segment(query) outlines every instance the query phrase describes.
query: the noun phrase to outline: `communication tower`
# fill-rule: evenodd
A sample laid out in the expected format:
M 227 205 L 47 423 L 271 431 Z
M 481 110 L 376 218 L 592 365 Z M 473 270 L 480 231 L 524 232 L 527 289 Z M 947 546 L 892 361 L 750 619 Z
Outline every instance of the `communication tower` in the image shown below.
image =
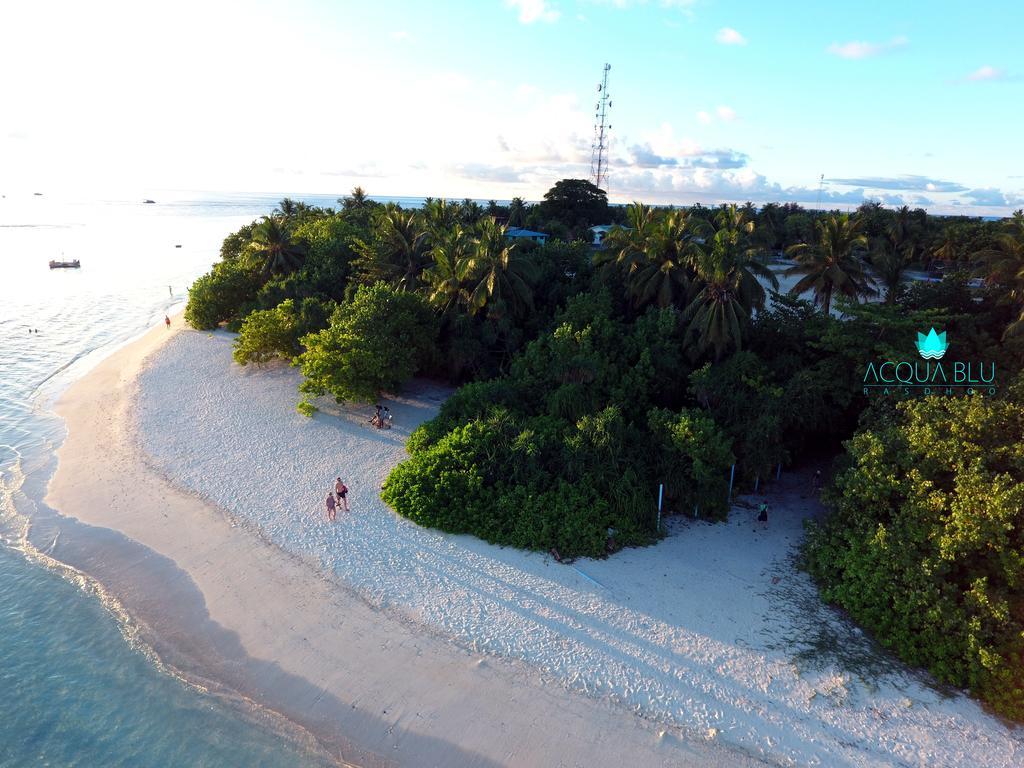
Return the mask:
M 607 189 L 607 180 L 609 159 L 608 154 L 612 125 L 607 122 L 609 116 L 607 111 L 613 106 L 608 91 L 608 74 L 611 68 L 610 64 L 606 63 L 603 68 L 602 81 L 597 87 L 598 99 L 595 105 L 594 137 L 592 147 L 591 180 L 597 187 Z

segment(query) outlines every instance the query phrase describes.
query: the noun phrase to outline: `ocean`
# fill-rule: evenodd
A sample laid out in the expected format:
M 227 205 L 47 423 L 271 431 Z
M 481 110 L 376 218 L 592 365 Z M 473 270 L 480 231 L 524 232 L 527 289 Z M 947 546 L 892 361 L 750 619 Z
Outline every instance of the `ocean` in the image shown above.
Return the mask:
M 148 205 L 139 200 L 90 201 L 9 194 L 0 199 L 0 766 L 316 766 L 330 763 L 268 718 L 191 684 L 165 668 L 137 636 L 115 600 L 84 575 L 61 565 L 59 535 L 50 540 L 43 497 L 56 463 L 54 453 L 64 436 L 63 423 L 49 411 L 59 393 L 106 355 L 184 305 L 187 286 L 216 261 L 223 236 L 273 209 L 279 197 L 178 194 Z M 81 260 L 81 270 L 49 270 L 49 260 Z M 335 197 L 290 196 L 318 205 L 335 205 Z

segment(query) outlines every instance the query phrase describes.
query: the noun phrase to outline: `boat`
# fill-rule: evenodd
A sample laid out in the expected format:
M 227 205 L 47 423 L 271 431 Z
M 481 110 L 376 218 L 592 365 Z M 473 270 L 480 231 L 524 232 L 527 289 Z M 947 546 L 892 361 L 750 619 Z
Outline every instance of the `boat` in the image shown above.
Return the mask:
M 147 199 L 142 202 L 145 204 L 155 204 L 155 201 L 151 199 Z
M 62 261 L 50 260 L 49 265 L 50 269 L 63 268 L 80 268 L 80 261 L 76 259 L 72 261 Z

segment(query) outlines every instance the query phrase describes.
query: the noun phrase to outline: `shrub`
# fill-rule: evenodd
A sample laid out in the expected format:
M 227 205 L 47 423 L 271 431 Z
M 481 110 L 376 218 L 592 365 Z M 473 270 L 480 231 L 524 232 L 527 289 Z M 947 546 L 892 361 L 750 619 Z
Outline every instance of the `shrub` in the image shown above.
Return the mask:
M 288 299 L 274 309 L 253 311 L 243 320 L 238 337 L 235 339 L 233 357 L 241 366 L 252 362 L 258 365 L 275 357 L 290 359 L 299 352 L 297 337 L 297 320 L 293 301 Z
M 893 419 L 876 422 L 847 442 L 848 466 L 838 474 L 828 498 L 835 509 L 824 525 L 811 527 L 806 553 L 808 569 L 821 585 L 823 598 L 844 608 L 908 663 L 924 666 L 944 682 L 969 688 L 1003 714 L 1024 719 L 1024 454 L 1024 405 L 1018 397 L 1001 400 L 972 397 L 935 397 L 898 403 Z
M 730 446 L 731 441 L 710 417 L 697 411 L 684 410 L 678 414 L 664 409 L 653 409 L 648 416 L 648 422 L 658 450 L 654 457 L 656 476 L 664 482 L 667 501 L 676 503 L 676 508 L 687 512 L 693 507 L 702 517 L 725 520 L 728 512 L 728 470 L 734 459 Z
M 216 264 L 209 273 L 197 279 L 189 289 L 189 297 L 185 312 L 185 319 L 194 328 L 204 330 L 216 328 L 220 323 L 235 319 L 254 301 L 262 283 L 258 266 L 247 265 L 237 259 Z
M 297 359 L 304 378 L 299 390 L 306 396 L 330 393 L 339 402 L 350 400 L 370 402 L 384 391 L 396 392 L 416 373 L 433 352 L 437 333 L 437 320 L 421 296 L 394 290 L 381 282 L 371 287 L 361 287 L 351 301 L 338 306 L 325 329 L 301 338 L 305 350 Z

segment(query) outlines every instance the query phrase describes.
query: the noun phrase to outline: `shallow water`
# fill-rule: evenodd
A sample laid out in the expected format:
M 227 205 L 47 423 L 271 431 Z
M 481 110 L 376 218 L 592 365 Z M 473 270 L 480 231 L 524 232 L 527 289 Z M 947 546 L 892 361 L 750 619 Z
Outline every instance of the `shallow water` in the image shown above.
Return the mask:
M 183 304 L 187 284 L 214 263 L 223 235 L 274 208 L 274 198 L 177 196 L 148 206 L 138 201 L 84 201 L 8 195 L 0 200 L 0 766 L 287 766 L 324 764 L 322 759 L 232 702 L 207 694 L 167 673 L 131 635 L 130 625 L 98 587 L 79 574 L 58 567 L 33 547 L 27 534 L 54 466 L 53 451 L 63 437 L 63 424 L 47 410 L 55 395 L 102 357 Z M 49 270 L 49 259 L 81 259 L 80 270 Z M 60 543 L 55 540 L 42 548 L 60 558 Z M 310 202 L 329 206 L 334 198 L 306 198 Z

